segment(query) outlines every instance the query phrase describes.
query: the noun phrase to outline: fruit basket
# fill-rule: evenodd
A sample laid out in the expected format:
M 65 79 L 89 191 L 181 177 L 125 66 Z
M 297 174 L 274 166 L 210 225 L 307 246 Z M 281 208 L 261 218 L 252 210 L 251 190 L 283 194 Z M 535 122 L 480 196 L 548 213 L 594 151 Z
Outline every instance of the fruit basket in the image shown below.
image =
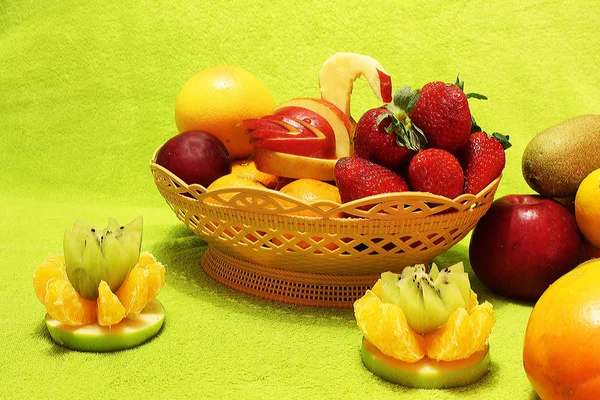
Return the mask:
M 221 284 L 252 295 L 281 302 L 320 307 L 349 307 L 372 286 L 383 271 L 400 271 L 406 265 L 428 262 L 464 238 L 490 206 L 500 181 L 501 175 L 477 195 L 465 194 L 453 200 L 441 196 L 417 192 L 385 194 L 362 199 L 340 205 L 329 201 L 322 201 L 309 204 L 286 194 L 269 189 L 236 187 L 225 187 L 209 190 L 200 185 L 187 185 L 179 178 L 155 162 L 159 148 L 155 151 L 150 164 L 156 186 L 178 218 L 191 230 L 207 242 L 208 248 L 200 262 L 204 271 Z M 293 215 L 304 210 L 310 210 L 319 216 Z M 377 204 L 367 211 L 360 208 L 368 204 Z M 345 214 L 345 218 L 331 217 L 341 212 Z

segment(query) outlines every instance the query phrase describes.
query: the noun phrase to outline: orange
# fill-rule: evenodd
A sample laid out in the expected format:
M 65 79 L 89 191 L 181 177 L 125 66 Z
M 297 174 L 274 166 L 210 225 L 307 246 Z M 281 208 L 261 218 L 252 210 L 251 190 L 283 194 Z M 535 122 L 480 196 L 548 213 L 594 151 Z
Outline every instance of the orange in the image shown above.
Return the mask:
M 97 321 L 100 326 L 111 326 L 119 323 L 126 316 L 126 311 L 116 295 L 111 290 L 109 286 L 105 281 L 101 281 L 98 291 L 97 305 L 98 309 Z
M 465 359 L 477 352 L 485 350 L 487 345 L 487 340 L 495 320 L 492 306 L 488 301 L 476 306 L 469 312 L 463 308 L 459 308 L 452 313 L 446 323 L 436 331 L 425 335 L 426 347 L 426 353 L 429 358 L 441 361 L 451 361 Z
M 143 267 L 147 272 L 147 278 L 148 292 L 146 302 L 147 303 L 151 302 L 158 294 L 160 290 L 161 290 L 165 283 L 165 269 L 163 265 L 159 262 L 154 262 L 156 263 L 149 264 Z
M 539 396 L 544 399 L 597 399 L 600 391 L 600 305 L 600 259 L 595 259 L 586 262 L 561 277 L 544 292 L 535 305 L 529 319 L 526 331 L 523 352 L 523 365 L 529 379 Z
M 146 305 L 149 291 L 148 282 L 148 271 L 138 265 L 132 269 L 123 283 L 115 293 L 121 303 L 124 307 L 127 315 L 138 315 Z
M 67 279 L 65 263 L 63 255 L 49 254 L 40 265 L 38 265 L 34 271 L 33 282 L 36 295 L 39 300 L 45 305 L 45 299 L 48 283 L 53 279 Z
M 309 204 L 321 200 L 328 200 L 341 205 L 341 202 L 338 187 L 325 182 L 313 179 L 305 178 L 294 180 L 281 188 L 280 192 L 284 193 L 297 198 Z M 298 211 L 288 212 L 288 214 L 310 216 L 319 216 L 316 212 L 309 210 Z M 299 241 L 296 245 L 303 249 L 310 247 L 310 244 L 305 241 Z M 330 250 L 336 250 L 339 246 L 334 243 L 328 243 L 324 246 Z M 297 206 L 294 203 L 282 201 L 282 205 L 288 208 Z M 335 218 L 341 218 L 344 216 L 342 212 L 331 215 Z M 316 242 L 320 242 L 324 240 L 322 237 L 310 237 Z M 288 239 L 293 239 L 293 235 L 285 233 L 282 235 Z M 277 245 L 281 244 L 280 240 L 273 238 L 273 243 Z
M 244 159 L 232 162 L 232 167 L 231 174 L 240 178 L 245 179 L 257 181 L 261 183 L 268 188 L 275 189 L 279 181 L 279 177 L 269 174 L 260 171 L 256 168 L 254 160 L 248 159 Z
M 384 303 L 369 289 L 364 296 L 354 302 L 354 311 L 358 326 L 366 339 L 375 346 L 383 353 L 387 355 L 406 362 L 415 362 L 423 358 L 425 354 L 425 349 L 423 337 L 412 330 L 409 326 L 403 312 L 400 307 L 395 304 Z
M 577 224 L 584 237 L 596 248 L 600 248 L 600 168 L 589 174 L 580 184 L 577 191 L 575 199 L 575 212 Z
M 307 203 L 310 203 L 322 200 L 326 200 L 331 201 L 339 205 L 341 202 L 339 191 L 337 187 L 328 183 L 318 180 L 304 178 L 306 179 L 298 179 L 291 182 L 280 189 L 280 192 L 297 198 Z M 314 216 L 318 216 L 318 214 L 309 210 L 304 210 L 290 213 L 296 215 Z M 343 213 L 337 213 L 331 216 L 339 219 L 343 217 Z M 285 203 L 286 207 L 293 206 L 295 205 L 291 203 Z
M 89 324 L 96 320 L 96 310 L 97 306 L 96 301 L 88 300 L 80 296 L 71 284 L 67 279 L 52 279 L 48 282 L 45 303 L 48 312 L 52 317 L 60 322 L 76 326 Z
M 175 112 L 176 124 L 179 132 L 184 132 L 190 130 L 201 130 L 213 134 L 223 142 L 233 160 L 247 157 L 253 152 L 253 147 L 249 142 L 247 130 L 237 125 L 244 119 L 257 118 L 270 114 L 273 110 L 275 105 L 272 95 L 263 83 L 251 73 L 243 69 L 231 66 L 215 66 L 201 71 L 190 77 L 181 88 L 176 101 Z

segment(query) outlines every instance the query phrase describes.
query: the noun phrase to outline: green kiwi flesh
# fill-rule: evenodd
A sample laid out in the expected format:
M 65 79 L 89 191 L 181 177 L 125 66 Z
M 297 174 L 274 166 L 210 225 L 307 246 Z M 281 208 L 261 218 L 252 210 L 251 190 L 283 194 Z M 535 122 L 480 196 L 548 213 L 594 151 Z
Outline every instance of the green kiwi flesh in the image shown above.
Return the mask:
M 464 266 L 461 262 L 450 267 L 440 270 L 434 263 L 429 274 L 426 271 L 424 265 L 409 266 L 404 269 L 401 274 L 386 272 L 381 275 L 382 288 L 381 293 L 383 303 L 395 303 L 402 309 L 410 327 L 418 333 L 428 333 L 436 330 L 447 321 L 450 315 L 458 308 L 465 308 L 470 299 L 471 291 L 468 274 L 464 273 Z
M 114 293 L 119 288 L 131 270 L 137 263 L 141 248 L 143 221 L 141 216 L 126 225 L 122 226 L 113 219 L 109 219 L 107 227 L 103 229 L 98 229 L 85 222 L 77 221 L 72 230 L 66 229 L 64 236 L 63 243 L 67 276 L 75 289 L 82 297 L 94 301 L 98 296 L 98 287 L 101 280 L 106 281 Z

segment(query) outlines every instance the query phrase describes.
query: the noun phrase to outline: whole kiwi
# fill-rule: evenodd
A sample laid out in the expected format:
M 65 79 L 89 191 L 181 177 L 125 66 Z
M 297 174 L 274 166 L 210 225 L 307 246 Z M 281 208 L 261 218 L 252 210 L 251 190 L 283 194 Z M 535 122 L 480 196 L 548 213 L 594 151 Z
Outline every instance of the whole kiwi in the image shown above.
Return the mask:
M 525 148 L 522 158 L 522 173 L 529 186 L 539 194 L 551 197 L 574 197 L 581 182 L 590 172 L 600 168 L 600 115 L 588 114 L 575 117 L 560 123 L 537 134 Z

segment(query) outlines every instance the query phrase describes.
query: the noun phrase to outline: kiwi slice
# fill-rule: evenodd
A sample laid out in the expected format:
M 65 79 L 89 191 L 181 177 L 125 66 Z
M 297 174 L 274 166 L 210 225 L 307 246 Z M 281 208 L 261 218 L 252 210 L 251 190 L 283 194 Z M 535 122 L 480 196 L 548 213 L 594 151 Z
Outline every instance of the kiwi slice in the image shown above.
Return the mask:
M 448 388 L 468 385 L 478 380 L 488 372 L 490 363 L 489 348 L 474 354 L 466 359 L 451 361 L 436 361 L 426 357 L 414 363 L 407 363 L 384 354 L 367 340 L 364 337 L 361 349 L 361 357 L 364 365 L 373 373 L 384 380 L 405 386 L 419 388 Z
M 65 231 L 63 243 L 67 276 L 75 289 L 82 297 L 94 301 L 98 296 L 98 288 L 100 281 L 105 280 L 113 292 L 119 288 L 132 268 L 136 265 L 140 253 L 142 237 L 143 220 L 141 216 L 126 225 L 122 226 L 113 219 L 109 219 L 107 227 L 103 229 L 97 229 L 93 226 L 85 222 L 77 221 L 72 229 Z
M 147 304 L 137 317 L 127 317 L 118 324 L 108 327 L 103 327 L 96 323 L 82 326 L 74 326 L 59 322 L 47 314 L 45 320 L 47 328 L 52 338 L 57 344 L 70 349 L 89 352 L 108 352 L 126 349 L 142 344 L 157 334 L 163 325 L 165 318 L 165 310 L 161 303 L 156 299 Z
M 450 315 L 457 309 L 466 306 L 470 300 L 471 290 L 468 275 L 464 271 L 464 265 L 459 263 L 450 267 L 440 270 L 434 263 L 429 274 L 426 271 L 424 265 L 409 266 L 404 269 L 401 274 L 386 272 L 381 275 L 382 289 L 381 294 L 383 302 L 397 304 L 403 311 L 410 327 L 418 333 L 425 333 L 435 331 L 446 322 Z

